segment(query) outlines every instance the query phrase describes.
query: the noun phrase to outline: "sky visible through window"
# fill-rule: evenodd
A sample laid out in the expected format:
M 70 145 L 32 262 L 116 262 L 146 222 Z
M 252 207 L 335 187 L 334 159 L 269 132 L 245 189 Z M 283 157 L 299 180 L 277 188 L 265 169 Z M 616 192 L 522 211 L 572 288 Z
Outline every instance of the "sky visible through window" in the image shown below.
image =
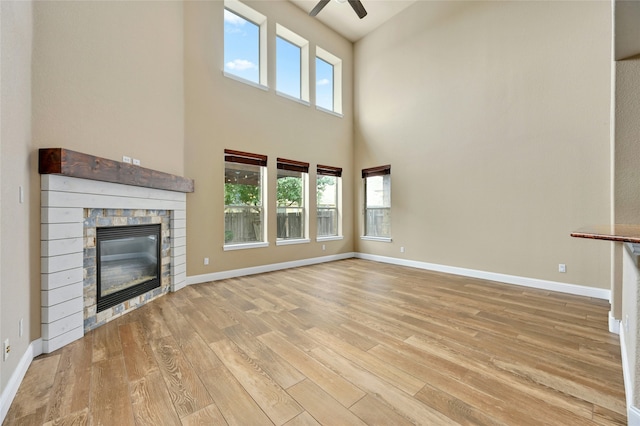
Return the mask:
M 333 76 L 334 74 L 332 65 L 325 61 L 317 57 L 316 58 L 316 105 L 325 109 L 332 111 L 334 110 L 333 93 Z
M 301 98 L 301 51 L 300 47 L 280 37 L 276 37 L 276 52 L 277 56 L 276 65 L 276 89 L 280 92 L 299 99 Z
M 260 85 L 260 26 L 225 8 L 224 13 L 224 71 Z M 278 91 L 299 99 L 301 98 L 301 48 L 294 44 L 280 37 L 276 37 L 276 87 Z M 316 56 L 316 106 L 332 111 L 334 110 L 334 66 Z
M 224 11 L 224 70 L 227 72 L 255 83 L 260 83 L 259 78 L 259 26 L 226 9 Z

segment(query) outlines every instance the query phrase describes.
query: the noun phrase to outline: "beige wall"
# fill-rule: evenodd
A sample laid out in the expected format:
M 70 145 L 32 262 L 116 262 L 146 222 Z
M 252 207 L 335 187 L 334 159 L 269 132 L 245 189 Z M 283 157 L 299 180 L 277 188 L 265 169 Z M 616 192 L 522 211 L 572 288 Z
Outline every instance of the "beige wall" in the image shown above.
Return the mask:
M 30 264 L 30 253 L 34 248 L 32 242 L 39 240 L 39 225 L 34 227 L 33 220 L 39 211 L 38 199 L 32 201 L 28 191 L 32 177 L 30 167 L 31 131 L 31 57 L 32 35 L 32 2 L 0 2 L 2 23 L 1 110 L 0 178 L 2 182 L 0 197 L 2 201 L 0 228 L 2 239 L 0 258 L 0 324 L 1 342 L 8 338 L 12 349 L 8 360 L 4 363 L 0 356 L 1 389 L 3 390 L 31 341 L 39 337 L 39 329 L 32 324 L 39 323 L 39 264 Z M 19 186 L 24 188 L 26 195 L 24 204 L 19 202 Z M 24 318 L 25 333 L 19 337 L 19 321 Z
M 614 183 L 615 187 L 615 223 L 640 223 L 640 191 L 638 190 L 640 181 L 640 150 L 638 145 L 640 134 L 640 57 L 615 62 L 615 77 L 616 81 L 615 98 L 615 167 L 616 171 Z
M 605 2 L 419 2 L 355 45 L 356 169 L 390 163 L 392 167 L 392 243 L 358 241 L 357 251 L 506 274 L 604 288 L 610 287 L 610 258 L 607 245 L 586 243 L 569 237 L 570 232 L 585 225 L 610 222 L 609 106 L 610 102 L 610 6 Z M 558 273 L 558 263 L 567 264 L 567 274 Z M 362 190 L 358 185 L 358 205 L 362 204 Z M 356 216 L 360 230 L 362 226 L 359 212 Z
M 190 276 L 353 251 L 352 200 L 352 142 L 353 122 L 351 89 L 352 85 L 352 44 L 314 20 L 309 19 L 304 12 L 287 2 L 244 2 L 268 18 L 268 92 L 223 76 L 223 2 L 185 2 L 185 53 L 186 137 L 185 174 L 196 180 L 196 191 L 188 196 L 188 259 L 187 272 Z M 325 242 L 326 251 L 321 250 L 322 243 L 315 242 L 315 219 L 313 213 L 310 218 L 311 243 L 276 247 L 275 198 L 271 195 L 268 199 L 268 248 L 223 252 L 224 237 L 223 186 L 225 148 L 268 155 L 268 192 L 273 195 L 276 184 L 276 158 L 280 157 L 311 163 L 310 181 L 315 183 L 315 166 L 319 163 L 344 168 L 343 188 L 344 211 L 349 212 L 344 218 L 344 240 Z M 343 119 L 318 110 L 313 105 L 315 89 L 311 87 L 311 107 L 275 95 L 275 28 L 277 22 L 309 41 L 313 75 L 315 43 L 343 60 Z M 203 266 L 203 257 L 210 257 L 211 265 Z M 309 208 L 314 211 L 315 201 L 312 195 Z
M 62 147 L 120 161 L 124 155 L 140 159 L 144 167 L 181 175 L 184 171 L 183 8 L 180 1 L 157 2 L 133 1 L 48 1 L 35 3 L 34 12 L 33 102 L 34 142 L 38 147 Z

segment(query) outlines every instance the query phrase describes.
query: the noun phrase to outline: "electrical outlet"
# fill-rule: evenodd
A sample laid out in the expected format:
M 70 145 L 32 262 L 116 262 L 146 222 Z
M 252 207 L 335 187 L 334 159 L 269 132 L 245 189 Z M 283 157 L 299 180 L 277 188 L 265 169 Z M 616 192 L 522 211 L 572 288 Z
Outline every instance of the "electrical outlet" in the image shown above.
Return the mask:
M 133 161 L 133 165 L 139 166 L 141 165 L 141 161 L 139 159 L 135 159 L 134 157 Z
M 405 252 L 405 247 L 400 247 L 400 252 L 403 253 Z
M 209 265 L 209 259 L 210 258 L 206 257 L 204 259 L 204 265 Z
M 22 337 L 23 335 L 24 330 L 23 325 L 23 319 L 20 319 L 19 322 L 19 337 Z
M 131 157 L 127 156 L 124 156 L 123 154 L 122 161 L 122 162 L 126 163 L 131 164 L 132 160 L 131 161 Z
M 325 251 L 326 250 L 326 246 L 324 243 L 322 246 L 322 250 Z
M 9 339 L 7 339 L 4 341 L 3 348 L 3 361 L 7 361 L 11 348 L 9 344 Z
M 566 265 L 564 264 L 559 264 L 558 267 L 558 271 L 561 273 L 566 273 Z

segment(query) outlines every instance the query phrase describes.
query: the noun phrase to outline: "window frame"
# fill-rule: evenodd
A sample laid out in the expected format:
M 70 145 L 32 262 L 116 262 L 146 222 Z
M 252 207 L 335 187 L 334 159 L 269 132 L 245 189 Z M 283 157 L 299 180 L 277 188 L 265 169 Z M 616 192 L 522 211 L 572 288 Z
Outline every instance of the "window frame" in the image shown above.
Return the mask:
M 309 163 L 281 158 L 277 158 L 277 169 L 292 172 L 301 172 L 302 188 L 302 207 L 301 205 L 304 223 L 302 227 L 303 236 L 296 238 L 277 238 L 278 229 L 276 229 L 276 246 L 296 244 L 310 243 L 309 234 Z M 276 194 L 275 199 L 276 212 L 279 207 L 277 198 Z M 279 176 L 279 172 L 276 177 L 276 186 Z
M 267 53 L 267 17 L 258 12 L 237 0 L 224 0 L 224 9 L 225 9 L 258 26 L 259 30 L 259 38 L 258 42 L 259 56 L 259 81 L 255 82 L 229 72 L 225 70 L 224 59 L 222 71 L 224 76 L 229 78 L 264 90 L 268 90 Z M 224 42 L 223 44 L 223 59 L 224 57 Z
M 276 23 L 276 45 L 278 38 L 296 46 L 300 49 L 300 98 L 296 97 L 278 90 L 277 80 L 278 82 L 277 70 L 276 73 L 276 94 L 302 103 L 310 106 L 309 99 L 309 41 L 280 24 Z M 276 71 L 278 67 L 278 53 L 276 47 Z
M 269 246 L 267 229 L 268 219 L 268 201 L 266 188 L 267 180 L 267 155 L 254 154 L 235 150 L 224 149 L 224 183 L 227 184 L 227 163 L 260 166 L 261 182 L 260 180 L 261 210 L 260 214 L 261 220 L 261 241 L 228 243 L 225 241 L 223 245 L 223 251 L 227 251 L 265 247 Z M 223 228 L 226 236 L 226 210 L 228 207 L 225 201 L 224 206 L 225 212 L 223 216 L 224 218 Z
M 363 234 L 360 239 L 367 240 L 387 242 L 392 242 L 391 231 L 391 210 L 392 206 L 391 199 L 391 165 L 383 165 L 362 170 L 363 186 L 364 192 L 363 215 Z M 367 228 L 367 220 L 369 207 L 367 205 L 367 178 L 379 177 L 377 176 L 389 176 L 388 190 L 389 206 L 387 207 L 376 207 L 376 209 L 385 208 L 383 209 L 388 209 L 389 221 L 388 225 L 389 229 L 389 234 L 384 236 L 374 235 L 368 235 L 369 230 Z
M 318 220 L 316 226 L 316 241 L 323 241 L 340 240 L 344 238 L 342 232 L 342 173 L 342 168 L 317 164 L 316 170 L 316 196 L 317 198 L 317 181 L 323 176 L 331 176 L 336 178 L 336 206 L 335 208 L 337 217 L 336 234 L 334 235 L 327 235 L 319 236 Z M 319 217 L 318 212 L 320 208 L 319 205 L 319 200 L 316 198 L 316 219 Z
M 321 111 L 331 113 L 343 118 L 342 97 L 342 60 L 319 46 L 316 46 L 316 52 L 315 57 L 333 66 L 333 109 L 329 110 L 321 106 L 318 106 L 316 101 L 316 109 Z M 315 86 L 317 97 L 317 77 L 316 79 Z M 314 61 L 314 67 L 316 65 Z

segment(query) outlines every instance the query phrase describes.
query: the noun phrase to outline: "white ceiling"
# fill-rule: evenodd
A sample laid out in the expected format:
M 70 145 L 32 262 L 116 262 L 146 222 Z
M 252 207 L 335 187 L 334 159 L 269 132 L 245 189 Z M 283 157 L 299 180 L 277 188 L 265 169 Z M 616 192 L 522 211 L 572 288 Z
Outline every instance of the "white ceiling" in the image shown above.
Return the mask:
M 315 18 L 320 21 L 348 39 L 354 42 L 358 40 L 381 25 L 395 15 L 415 2 L 417 0 L 362 0 L 362 3 L 368 13 L 361 21 L 358 17 L 348 2 L 341 3 L 336 0 L 331 0 L 320 12 Z M 318 0 L 289 0 L 293 3 L 308 13 L 317 4 Z

